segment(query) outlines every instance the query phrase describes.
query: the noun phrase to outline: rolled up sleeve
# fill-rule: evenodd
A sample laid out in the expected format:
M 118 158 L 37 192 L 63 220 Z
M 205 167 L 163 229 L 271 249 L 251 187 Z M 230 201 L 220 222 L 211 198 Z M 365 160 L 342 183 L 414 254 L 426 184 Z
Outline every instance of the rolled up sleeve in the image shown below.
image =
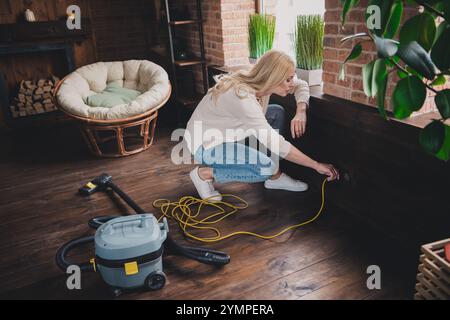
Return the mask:
M 309 108 L 309 103 L 310 93 L 309 86 L 307 82 L 300 79 L 299 79 L 295 76 L 293 80 L 294 82 L 294 88 L 292 92 L 294 94 L 297 104 L 301 102 L 304 102 Z

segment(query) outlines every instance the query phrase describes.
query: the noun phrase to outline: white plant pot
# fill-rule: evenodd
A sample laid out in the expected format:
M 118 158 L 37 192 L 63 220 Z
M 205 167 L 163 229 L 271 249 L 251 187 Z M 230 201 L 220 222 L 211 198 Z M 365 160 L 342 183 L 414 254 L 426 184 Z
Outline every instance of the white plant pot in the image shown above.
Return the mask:
M 257 60 L 258 59 L 254 58 L 249 57 L 249 60 L 250 64 L 256 64 Z
M 302 80 L 306 81 L 309 85 L 310 86 L 317 86 L 322 84 L 322 77 L 323 71 L 322 69 L 310 70 L 306 70 L 297 68 L 297 77 Z

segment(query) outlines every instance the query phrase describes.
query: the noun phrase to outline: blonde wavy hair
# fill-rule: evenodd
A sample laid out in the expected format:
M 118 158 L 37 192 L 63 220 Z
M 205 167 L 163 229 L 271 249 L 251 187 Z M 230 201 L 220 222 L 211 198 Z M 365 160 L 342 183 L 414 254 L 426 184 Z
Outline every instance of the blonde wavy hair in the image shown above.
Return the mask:
M 296 65 L 294 60 L 284 52 L 275 50 L 271 50 L 266 52 L 249 71 L 240 71 L 232 74 L 228 74 L 220 76 L 217 84 L 208 91 L 216 102 L 220 95 L 226 92 L 231 88 L 234 88 L 238 97 L 244 99 L 251 90 L 258 92 L 266 92 L 280 85 L 289 77 L 293 69 L 295 70 Z

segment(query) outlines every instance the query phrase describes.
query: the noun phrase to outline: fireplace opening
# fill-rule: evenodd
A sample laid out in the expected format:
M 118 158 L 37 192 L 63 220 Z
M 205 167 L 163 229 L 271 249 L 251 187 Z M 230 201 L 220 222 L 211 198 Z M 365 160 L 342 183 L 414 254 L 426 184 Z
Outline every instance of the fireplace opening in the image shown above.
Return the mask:
M 20 127 L 32 124 L 39 124 L 43 121 L 52 121 L 63 119 L 64 115 L 56 109 L 55 103 L 53 97 L 53 92 L 59 80 L 74 69 L 72 46 L 68 43 L 53 43 L 49 44 L 42 44 L 0 47 L 0 89 L 0 93 L 3 98 L 0 100 L 1 106 L 1 111 L 6 122 L 11 127 Z
M 21 80 L 20 84 L 17 90 L 17 94 L 11 99 L 9 99 L 10 111 L 13 118 L 25 117 L 57 111 L 56 106 L 53 100 L 53 92 L 60 79 L 56 76 L 52 75 L 51 77 L 43 78 L 36 80 Z

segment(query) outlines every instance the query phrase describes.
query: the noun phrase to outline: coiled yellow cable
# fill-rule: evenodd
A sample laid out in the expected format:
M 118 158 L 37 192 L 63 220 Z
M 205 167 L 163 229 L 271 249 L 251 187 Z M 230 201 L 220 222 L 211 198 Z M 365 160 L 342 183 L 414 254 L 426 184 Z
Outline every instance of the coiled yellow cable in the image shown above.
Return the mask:
M 257 237 L 263 239 L 272 239 L 281 235 L 290 230 L 304 226 L 314 221 L 319 217 L 323 210 L 325 202 L 325 186 L 327 179 L 322 182 L 321 195 L 321 204 L 320 208 L 314 217 L 304 222 L 287 227 L 275 234 L 271 235 L 261 235 L 253 232 L 243 231 L 238 231 L 222 236 L 219 229 L 212 226 L 237 212 L 248 207 L 248 203 L 240 197 L 230 194 L 222 194 L 222 201 L 212 202 L 207 199 L 201 199 L 190 196 L 181 197 L 178 202 L 172 202 L 166 199 L 158 199 L 153 202 L 153 206 L 160 209 L 162 214 L 158 221 L 162 220 L 163 217 L 174 219 L 187 237 L 201 242 L 208 243 L 217 242 L 238 235 L 247 235 Z M 193 230 L 208 230 L 214 232 L 216 236 L 208 237 L 199 237 L 190 232 L 191 228 Z M 203 206 L 215 207 L 219 210 L 203 218 L 199 217 Z M 238 200 L 240 204 L 233 204 L 229 202 L 223 201 L 226 197 Z

